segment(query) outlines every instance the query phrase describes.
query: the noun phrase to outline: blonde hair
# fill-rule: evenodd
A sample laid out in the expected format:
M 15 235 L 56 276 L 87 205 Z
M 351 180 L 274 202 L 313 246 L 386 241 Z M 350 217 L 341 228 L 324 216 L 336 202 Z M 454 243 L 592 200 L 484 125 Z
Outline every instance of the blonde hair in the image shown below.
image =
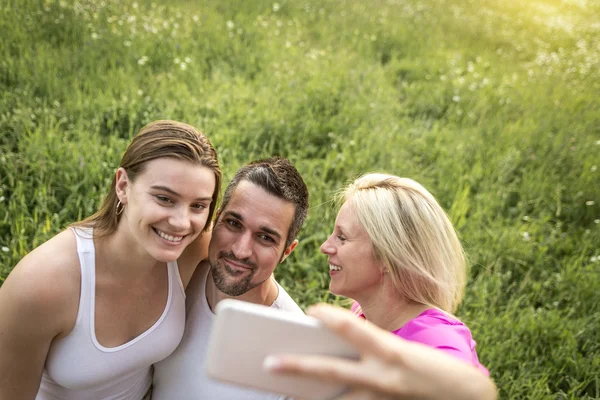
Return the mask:
M 193 164 L 209 168 L 215 176 L 215 185 L 204 232 L 210 228 L 213 215 L 215 211 L 220 190 L 221 180 L 221 171 L 215 149 L 205 135 L 192 126 L 184 123 L 170 120 L 159 120 L 151 123 L 142 128 L 133 139 L 124 154 L 119 165 L 127 171 L 128 177 L 133 182 L 144 170 L 147 162 L 160 158 L 172 158 L 189 162 Z M 94 227 L 94 236 L 101 237 L 110 235 L 116 231 L 120 218 L 120 213 L 116 212 L 118 201 L 116 193 L 116 174 L 114 174 L 108 193 L 99 210 L 94 214 L 79 222 L 74 223 L 70 226 Z
M 412 301 L 440 309 L 448 313 L 454 313 L 463 298 L 466 282 L 466 257 L 455 230 L 447 215 L 435 199 L 422 185 L 411 179 L 384 174 L 371 173 L 360 177 L 345 188 L 341 194 L 341 199 L 351 203 L 358 219 L 372 241 L 376 259 L 388 269 L 394 285 L 400 294 Z

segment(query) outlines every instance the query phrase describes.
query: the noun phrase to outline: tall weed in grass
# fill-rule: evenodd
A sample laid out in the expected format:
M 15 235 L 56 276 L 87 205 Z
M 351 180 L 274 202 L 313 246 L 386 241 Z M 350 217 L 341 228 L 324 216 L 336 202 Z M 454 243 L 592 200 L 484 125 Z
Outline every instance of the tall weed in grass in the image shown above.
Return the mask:
M 71 223 L 96 210 L 128 141 L 144 124 L 159 118 L 181 119 L 204 130 L 218 148 L 227 180 L 243 162 L 275 154 L 291 158 L 306 179 L 311 195 L 310 216 L 300 236 L 301 244 L 275 275 L 303 307 L 319 301 L 341 302 L 328 292 L 327 262 L 317 249 L 331 231 L 337 210 L 330 200 L 334 191 L 360 173 L 379 170 L 413 178 L 425 184 L 448 211 L 470 255 L 471 269 L 466 298 L 458 314 L 473 330 L 481 360 L 490 369 L 503 398 L 559 399 L 600 398 L 600 170 L 600 46 L 599 3 L 587 0 L 540 0 L 532 3 L 503 0 L 371 0 L 240 1 L 234 0 L 160 3 L 117 0 L 7 0 L 0 5 L 0 283 L 26 253 Z

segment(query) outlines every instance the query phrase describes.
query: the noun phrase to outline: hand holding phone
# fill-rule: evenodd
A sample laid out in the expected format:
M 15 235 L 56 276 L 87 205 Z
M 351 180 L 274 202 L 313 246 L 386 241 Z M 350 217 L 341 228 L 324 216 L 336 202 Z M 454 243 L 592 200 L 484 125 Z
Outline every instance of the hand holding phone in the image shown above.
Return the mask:
M 231 299 L 220 301 L 216 308 L 216 319 L 212 329 L 206 363 L 206 372 L 212 378 L 231 383 L 242 385 L 304 399 L 323 400 L 333 399 L 347 390 L 346 384 L 328 382 L 308 377 L 275 375 L 266 370 L 263 364 L 268 356 L 276 354 L 291 354 L 324 355 L 358 360 L 360 354 L 345 340 L 328 330 L 323 323 L 315 318 L 269 307 Z

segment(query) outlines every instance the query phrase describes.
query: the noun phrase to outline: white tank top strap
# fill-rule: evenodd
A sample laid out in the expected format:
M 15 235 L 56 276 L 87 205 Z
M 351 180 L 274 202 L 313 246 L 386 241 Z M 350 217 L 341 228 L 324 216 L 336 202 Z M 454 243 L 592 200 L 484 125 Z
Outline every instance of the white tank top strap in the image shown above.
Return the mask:
M 95 292 L 95 251 L 93 239 L 93 228 L 84 228 L 79 227 L 75 228 L 70 228 L 73 232 L 76 240 L 78 257 L 79 256 L 81 279 L 79 306 L 75 326 L 77 327 L 81 325 L 82 321 L 90 320 L 94 313 L 92 296 Z M 86 325 L 81 327 L 89 334 L 91 334 L 90 326 Z
M 176 261 L 167 262 L 169 279 L 169 284 L 172 290 L 177 290 L 176 287 L 180 290 L 185 299 L 185 290 L 179 271 L 178 265 Z
M 72 227 L 68 228 L 73 232 L 76 239 L 77 245 L 77 249 L 78 253 L 95 253 L 93 239 L 93 228 L 83 227 Z

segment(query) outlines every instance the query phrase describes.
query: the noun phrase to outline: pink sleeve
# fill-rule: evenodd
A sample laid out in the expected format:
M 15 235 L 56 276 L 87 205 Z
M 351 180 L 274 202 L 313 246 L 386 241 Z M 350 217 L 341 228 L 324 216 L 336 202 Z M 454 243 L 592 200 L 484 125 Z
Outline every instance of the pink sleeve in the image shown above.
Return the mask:
M 424 313 L 420 316 L 410 321 L 400 329 L 394 332 L 398 336 L 410 341 L 418 342 L 446 353 L 476 367 L 485 375 L 489 376 L 489 371 L 479 362 L 477 354 L 475 350 L 476 344 L 468 327 L 459 321 L 453 320 L 438 312 L 432 311 L 427 314 Z
M 440 350 L 452 356 L 460 359 L 472 365 L 476 366 L 488 375 L 489 373 L 484 367 L 480 365 L 476 355 L 474 355 L 474 351 L 471 346 L 475 346 L 466 327 L 448 326 L 436 326 L 434 327 L 425 327 L 422 329 L 414 331 L 404 337 L 405 339 L 421 343 Z
M 408 337 L 406 339 L 422 343 L 434 348 L 447 349 L 451 349 L 464 352 L 470 354 L 471 350 L 468 341 L 460 333 L 456 331 L 456 327 L 450 326 L 437 326 L 433 327 L 426 327 L 417 331 L 415 331 Z

